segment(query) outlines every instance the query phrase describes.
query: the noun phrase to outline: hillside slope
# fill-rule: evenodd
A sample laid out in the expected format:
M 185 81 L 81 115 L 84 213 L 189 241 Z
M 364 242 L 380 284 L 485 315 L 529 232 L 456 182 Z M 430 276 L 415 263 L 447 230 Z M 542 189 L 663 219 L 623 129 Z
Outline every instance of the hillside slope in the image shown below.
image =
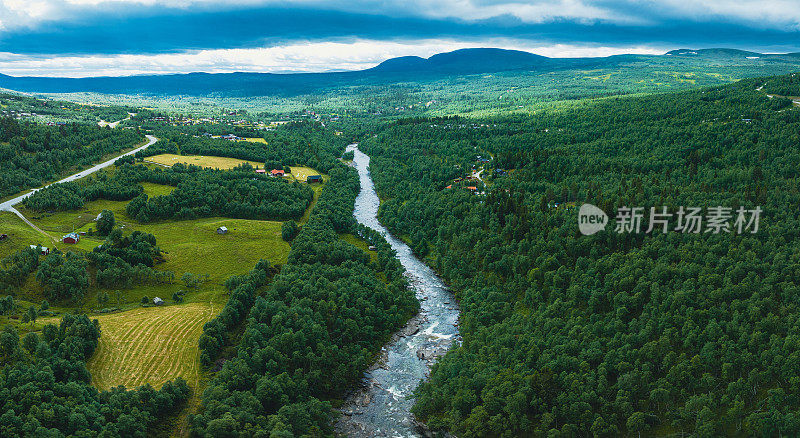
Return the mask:
M 26 92 L 55 93 L 90 92 L 114 94 L 173 95 L 233 97 L 250 96 L 292 96 L 317 92 L 321 90 L 343 88 L 361 85 L 377 85 L 497 72 L 549 72 L 567 69 L 584 69 L 611 68 L 637 62 L 655 66 L 659 65 L 685 67 L 687 62 L 698 68 L 723 65 L 729 66 L 776 65 L 790 64 L 800 69 L 800 55 L 769 55 L 725 49 L 689 50 L 676 50 L 662 56 L 642 55 L 622 55 L 592 58 L 550 58 L 522 51 L 487 48 L 473 48 L 437 54 L 426 59 L 412 56 L 389 59 L 370 69 L 346 72 L 283 74 L 238 72 L 234 73 L 199 73 L 110 77 L 69 78 L 45 77 L 14 77 L 0 74 L 0 88 Z

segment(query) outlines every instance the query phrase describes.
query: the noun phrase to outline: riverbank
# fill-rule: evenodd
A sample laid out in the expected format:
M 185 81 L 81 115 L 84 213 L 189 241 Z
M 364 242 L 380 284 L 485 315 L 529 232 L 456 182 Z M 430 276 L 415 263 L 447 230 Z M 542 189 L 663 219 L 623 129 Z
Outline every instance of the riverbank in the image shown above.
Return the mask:
M 377 361 L 364 375 L 362 386 L 347 398 L 341 409 L 343 415 L 337 424 L 337 432 L 353 437 L 398 436 L 421 436 L 420 427 L 411 413 L 413 391 L 429 374 L 431 366 L 452 347 L 461 341 L 458 329 L 459 310 L 454 297 L 432 269 L 416 258 L 408 245 L 391 235 L 376 218 L 380 202 L 369 173 L 369 157 L 352 145 L 346 150 L 354 152 L 354 163 L 359 174 L 361 189 L 355 203 L 354 214 L 358 222 L 381 233 L 396 252 L 398 259 L 405 268 L 409 283 L 420 303 L 420 313 L 410 320 L 403 329 L 397 332 L 383 348 Z

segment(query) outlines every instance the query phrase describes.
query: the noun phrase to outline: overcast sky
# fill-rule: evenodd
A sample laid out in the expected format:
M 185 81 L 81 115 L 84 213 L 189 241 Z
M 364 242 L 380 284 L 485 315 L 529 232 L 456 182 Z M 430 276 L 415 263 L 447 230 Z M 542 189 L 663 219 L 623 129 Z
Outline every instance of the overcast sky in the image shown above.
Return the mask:
M 0 73 L 21 76 L 85 76 L 204 71 L 209 72 L 253 71 L 264 72 L 336 71 L 369 68 L 386 59 L 406 55 L 426 56 L 465 47 L 497 47 L 524 50 L 551 57 L 600 56 L 623 53 L 659 54 L 678 48 L 732 47 L 765 52 L 800 52 L 800 0 L 541 0 L 519 1 L 495 0 L 232 0 L 0 0 Z

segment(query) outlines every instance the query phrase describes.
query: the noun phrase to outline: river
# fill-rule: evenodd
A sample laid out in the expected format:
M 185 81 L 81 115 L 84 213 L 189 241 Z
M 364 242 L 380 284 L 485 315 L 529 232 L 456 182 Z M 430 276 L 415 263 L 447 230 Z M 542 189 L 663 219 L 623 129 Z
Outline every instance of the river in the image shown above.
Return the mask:
M 408 245 L 393 237 L 377 218 L 379 199 L 369 172 L 370 157 L 359 150 L 356 145 L 349 145 L 347 151 L 354 151 L 354 163 L 359 173 L 361 188 L 355 202 L 354 214 L 358 222 L 381 233 L 395 250 L 421 306 L 419 314 L 410 320 L 382 349 L 379 359 L 364 375 L 361 387 L 349 396 L 341 409 L 342 415 L 336 426 L 337 432 L 351 437 L 416 437 L 422 435 L 409 409 L 413 404 L 412 393 L 421 381 L 428 377 L 432 364 L 460 340 L 457 323 L 459 311 L 455 298 L 438 276 L 412 253 Z

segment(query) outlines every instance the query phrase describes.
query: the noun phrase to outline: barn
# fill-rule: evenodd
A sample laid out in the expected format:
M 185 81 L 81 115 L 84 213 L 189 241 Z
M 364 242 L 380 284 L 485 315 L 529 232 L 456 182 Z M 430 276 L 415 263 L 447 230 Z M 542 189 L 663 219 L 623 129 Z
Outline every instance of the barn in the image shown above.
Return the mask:
M 284 170 L 280 169 L 275 169 L 271 170 L 271 176 L 276 177 L 283 177 L 285 174 Z
M 322 181 L 322 179 L 321 175 L 309 175 L 307 178 L 306 182 L 309 183 L 321 183 Z
M 72 244 L 77 244 L 80 240 L 80 235 L 77 233 L 73 232 L 67 234 L 62 237 L 62 241 L 63 243 Z

